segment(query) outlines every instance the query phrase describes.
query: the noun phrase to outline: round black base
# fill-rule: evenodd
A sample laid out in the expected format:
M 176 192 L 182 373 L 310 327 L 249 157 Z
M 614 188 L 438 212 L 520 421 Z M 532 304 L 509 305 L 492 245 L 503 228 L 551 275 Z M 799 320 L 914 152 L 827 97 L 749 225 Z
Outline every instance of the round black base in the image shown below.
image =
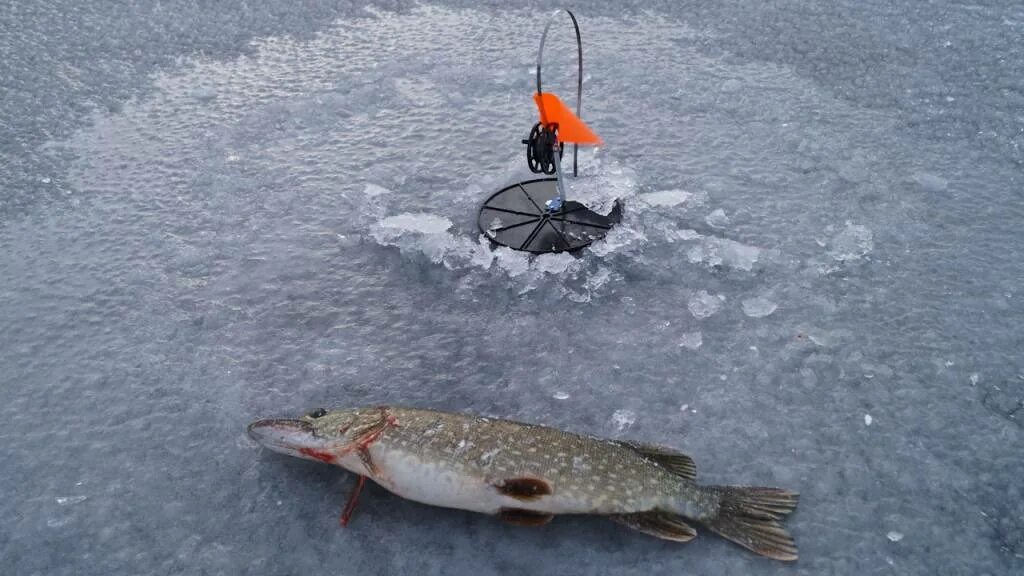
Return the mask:
M 566 201 L 560 210 L 550 211 L 546 209 L 546 203 L 557 196 L 556 178 L 544 178 L 517 183 L 498 191 L 485 201 L 479 212 L 478 225 L 481 232 L 493 242 L 517 250 L 540 254 L 579 250 L 604 237 L 621 218 L 621 210 L 618 202 L 608 216 L 601 215 L 574 201 Z

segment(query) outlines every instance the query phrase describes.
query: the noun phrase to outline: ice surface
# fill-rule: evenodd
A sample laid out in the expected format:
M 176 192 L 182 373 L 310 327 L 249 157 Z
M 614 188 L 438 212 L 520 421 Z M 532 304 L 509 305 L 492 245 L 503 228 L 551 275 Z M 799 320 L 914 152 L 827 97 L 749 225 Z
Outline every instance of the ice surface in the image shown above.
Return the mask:
M 622 164 L 607 154 L 589 154 L 587 149 L 579 155 L 583 168 L 577 178 L 566 178 L 566 194 L 569 199 L 579 201 L 594 211 L 606 215 L 610 213 L 617 202 L 628 202 L 636 193 L 636 175 L 632 169 Z M 569 170 L 567 163 L 563 163 L 564 169 Z
M 913 175 L 913 179 L 924 191 L 936 193 L 946 191 L 948 185 L 948 181 L 940 176 L 924 172 L 918 172 Z
M 846 222 L 845 227 L 832 238 L 829 253 L 832 258 L 839 261 L 853 261 L 861 259 L 873 250 L 873 233 L 865 226 Z
M 701 347 L 703 343 L 703 338 L 702 333 L 698 331 L 699 332 L 691 332 L 682 334 L 679 341 L 679 345 L 684 348 L 691 350 L 695 350 Z
M 712 266 L 723 266 L 731 267 L 746 271 L 750 271 L 757 262 L 761 254 L 761 249 L 755 246 L 750 246 L 730 239 L 726 239 L 710 236 L 697 236 L 700 242 L 689 249 L 686 256 L 690 262 L 695 264 L 702 263 Z M 685 232 L 679 238 L 690 239 Z
M 710 294 L 705 290 L 701 290 L 690 297 L 687 306 L 690 312 L 695 318 L 702 319 L 707 318 L 720 310 L 725 297 L 721 294 L 715 295 Z
M 612 416 L 612 422 L 617 432 L 622 432 L 628 429 L 635 423 L 637 416 L 635 412 L 631 410 L 621 409 L 615 411 Z
M 382 219 L 379 223 L 380 227 L 385 229 L 426 234 L 436 234 L 443 233 L 449 229 L 452 225 L 451 221 L 444 217 L 430 214 L 402 214 Z
M 730 221 L 723 209 L 720 208 L 713 211 L 705 217 L 706 223 L 713 228 L 720 229 L 726 228 Z
M 365 187 L 363 192 L 366 197 L 371 199 L 379 196 L 391 194 L 391 191 L 382 186 L 377 185 L 372 183 L 367 183 Z
M 741 304 L 744 314 L 754 318 L 760 318 L 771 315 L 778 307 L 776 303 L 769 299 L 763 296 L 758 296 L 752 298 L 744 299 Z
M 693 194 L 684 190 L 664 190 L 660 191 L 644 193 L 640 195 L 640 200 L 651 206 L 664 207 L 668 207 L 685 205 L 694 198 Z
M 620 199 L 624 219 L 605 240 L 578 254 L 536 258 L 489 245 L 476 227 L 476 209 L 487 194 L 528 177 L 520 142 L 537 118 L 531 99 L 537 34 L 546 14 L 530 2 L 439 0 L 428 5 L 400 0 L 360 8 L 350 1 L 133 3 L 13 2 L 0 18 L 0 258 L 0 574 L 624 574 L 1024 574 L 1024 381 L 1022 284 L 1024 31 L 1024 6 L 1019 3 L 809 2 L 757 3 L 590 2 L 577 8 L 587 60 L 582 116 L 606 141 L 600 151 L 582 151 L 569 195 L 607 209 Z M 336 517 L 355 478 L 341 471 L 260 451 L 243 431 L 256 416 L 293 416 L 317 406 L 383 403 L 466 410 L 677 447 L 697 459 L 701 483 L 784 486 L 801 492 L 800 508 L 787 522 L 802 551 L 794 566 L 765 561 L 707 533 L 685 546 L 649 538 L 597 518 L 560 518 L 540 529 L 515 528 L 480 515 L 429 508 L 368 485 L 350 528 L 339 531 Z M 551 29 L 544 84 L 570 102 L 574 97 L 574 39 L 566 21 Z M 743 302 L 763 296 L 779 310 L 752 320 Z

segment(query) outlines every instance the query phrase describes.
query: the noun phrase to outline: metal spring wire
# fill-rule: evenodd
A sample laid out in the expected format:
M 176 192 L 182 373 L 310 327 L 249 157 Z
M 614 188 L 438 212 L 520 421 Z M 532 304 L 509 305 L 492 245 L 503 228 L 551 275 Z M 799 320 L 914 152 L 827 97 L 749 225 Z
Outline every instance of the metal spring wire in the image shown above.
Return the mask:
M 561 12 L 565 12 L 571 18 L 575 31 L 578 53 L 577 97 L 576 108 L 576 113 L 577 117 L 581 117 L 581 113 L 583 66 L 583 60 L 581 36 L 577 20 L 573 13 L 569 10 L 560 8 L 554 11 L 549 18 L 546 24 L 541 37 L 536 70 L 536 76 L 537 92 L 542 94 L 542 84 L 541 77 L 543 53 L 545 43 L 548 32 L 556 16 Z M 573 143 L 573 176 L 577 177 L 577 164 L 578 144 Z M 541 115 L 544 116 L 543 111 L 543 105 L 541 100 Z

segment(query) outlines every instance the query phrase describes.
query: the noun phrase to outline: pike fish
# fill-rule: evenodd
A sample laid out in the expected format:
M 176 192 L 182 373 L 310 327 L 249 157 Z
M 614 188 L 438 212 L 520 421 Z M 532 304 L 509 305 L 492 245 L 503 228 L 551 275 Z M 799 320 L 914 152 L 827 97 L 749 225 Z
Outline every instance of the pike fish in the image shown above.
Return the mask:
M 295 419 L 263 419 L 249 424 L 248 433 L 261 445 L 278 453 L 337 465 L 360 476 L 340 521 L 347 525 L 366 477 L 392 493 L 422 503 L 495 515 L 510 523 L 533 526 L 545 524 L 559 514 L 585 514 L 602 516 L 640 532 L 663 539 L 686 543 L 697 535 L 693 522 L 758 554 L 783 561 L 797 560 L 797 547 L 778 521 L 796 508 L 798 493 L 778 488 L 697 485 L 694 460 L 670 448 L 630 441 L 605 439 L 571 433 L 544 426 L 457 413 L 385 406 L 368 408 L 328 410 L 321 408 Z

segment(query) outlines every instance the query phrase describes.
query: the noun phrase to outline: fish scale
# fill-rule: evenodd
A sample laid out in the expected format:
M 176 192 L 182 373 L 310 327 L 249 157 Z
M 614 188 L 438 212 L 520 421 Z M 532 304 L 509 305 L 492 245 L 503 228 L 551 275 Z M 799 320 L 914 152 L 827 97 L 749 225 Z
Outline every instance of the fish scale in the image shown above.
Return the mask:
M 424 461 L 447 461 L 467 476 L 467 480 L 493 484 L 507 478 L 529 477 L 543 480 L 551 485 L 553 494 L 522 504 L 523 508 L 540 511 L 549 510 L 557 504 L 560 513 L 630 513 L 655 507 L 670 494 L 675 495 L 689 490 L 694 498 L 699 497 L 694 485 L 666 471 L 626 446 L 614 441 L 575 434 L 548 427 L 490 418 L 415 409 L 390 409 L 400 424 L 387 431 L 372 447 L 378 451 L 408 451 Z

